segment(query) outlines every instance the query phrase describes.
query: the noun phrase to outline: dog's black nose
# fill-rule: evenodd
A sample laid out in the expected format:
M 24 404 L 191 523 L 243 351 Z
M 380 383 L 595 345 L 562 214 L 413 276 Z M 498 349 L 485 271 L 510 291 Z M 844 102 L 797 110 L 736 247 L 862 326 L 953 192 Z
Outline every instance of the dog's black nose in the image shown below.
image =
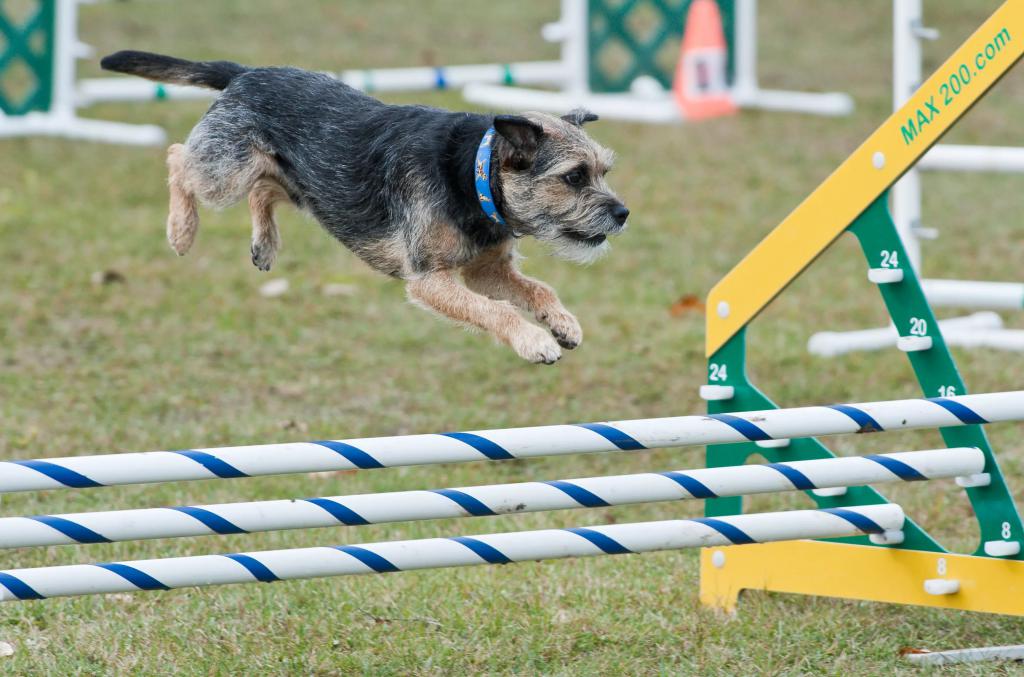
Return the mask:
M 621 225 L 625 224 L 630 212 L 628 208 L 621 204 L 617 204 L 611 208 L 611 213 L 614 219 Z

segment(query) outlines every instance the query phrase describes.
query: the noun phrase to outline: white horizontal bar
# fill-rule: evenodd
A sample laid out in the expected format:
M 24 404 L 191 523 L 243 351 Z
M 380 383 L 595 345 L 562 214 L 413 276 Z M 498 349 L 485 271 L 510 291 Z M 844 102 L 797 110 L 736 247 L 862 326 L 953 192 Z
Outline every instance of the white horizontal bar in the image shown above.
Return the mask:
M 502 64 L 459 65 L 439 67 L 421 67 L 351 70 L 342 71 L 337 76 L 348 85 L 366 91 L 416 91 L 436 89 L 459 89 L 474 83 L 563 86 L 567 80 L 566 68 L 558 61 Z M 512 82 L 506 82 L 510 74 Z
M 1024 391 L 1012 392 L 757 411 L 718 415 L 704 415 L 449 433 L 310 442 L 37 459 L 25 461 L 0 461 L 0 493 L 63 488 L 76 488 L 354 469 L 366 469 L 602 452 L 625 452 L 656 448 L 694 446 L 887 430 L 943 427 L 1024 419 Z
M 153 125 L 143 125 L 115 122 L 47 113 L 30 113 L 22 116 L 0 116 L 0 138 L 27 136 L 52 136 L 79 140 L 134 145 L 162 145 L 166 140 L 166 135 L 161 128 Z
M 484 83 L 503 84 L 510 77 L 514 84 L 562 86 L 567 80 L 566 70 L 559 61 L 542 61 L 505 64 L 458 65 L 452 66 L 345 70 L 334 75 L 346 84 L 360 90 L 373 92 L 414 91 L 451 88 L 458 89 L 470 83 Z M 126 102 L 168 99 L 175 100 L 199 100 L 215 98 L 220 92 L 204 88 L 156 83 L 131 77 L 86 78 L 77 83 L 76 105 L 82 107 L 101 102 L 118 101 Z
M 537 482 L 503 484 L 424 491 L 411 491 L 302 499 L 0 518 L 0 549 L 239 533 L 493 515 L 746 495 L 784 491 L 820 489 L 973 475 L 984 470 L 985 458 L 978 448 L 963 447 L 859 457 L 831 458 L 763 465 L 750 465 Z
M 151 81 L 132 77 L 106 77 L 84 79 L 77 82 L 75 97 L 76 107 L 82 108 L 103 102 L 130 102 L 166 100 L 208 100 L 216 98 L 220 92 L 215 90 L 199 87 L 171 84 L 156 83 Z
M 917 168 L 927 170 L 1018 173 L 1024 172 L 1024 148 L 1010 147 L 939 144 L 933 147 L 918 161 Z
M 479 105 L 503 109 L 521 109 L 536 110 L 553 113 L 563 113 L 575 107 L 584 107 L 603 118 L 653 123 L 680 123 L 682 119 L 678 106 L 669 96 L 646 98 L 631 94 L 599 94 L 587 92 L 552 91 L 500 86 L 476 83 L 467 86 L 463 91 L 464 98 L 468 101 Z
M 996 330 L 953 331 L 944 335 L 945 340 L 948 345 L 969 348 L 987 348 L 1017 352 L 1024 352 L 1024 330 L 1016 329 L 994 329 Z
M 884 349 L 894 346 L 899 334 L 892 325 L 887 327 L 839 332 L 817 332 L 810 337 L 807 348 L 810 353 L 821 356 L 830 357 L 857 351 L 868 351 Z M 990 311 L 984 311 L 962 317 L 940 320 L 939 325 L 945 339 L 949 342 L 950 332 L 963 330 L 968 334 L 979 329 L 998 329 L 1004 325 L 1000 315 Z
M 1024 310 L 1024 283 L 929 279 L 923 279 L 921 284 L 930 304 L 935 307 L 963 307 L 996 310 Z
M 837 509 L 812 510 L 561 529 L 363 544 L 354 546 L 319 547 L 220 555 L 193 556 L 99 564 L 85 564 L 0 571 L 0 601 L 9 601 L 120 592 L 350 575 L 613 554 L 620 554 L 810 538 L 832 538 L 902 529 L 904 518 L 903 510 L 893 503 Z
M 819 93 L 761 89 L 747 91 L 735 91 L 734 96 L 737 105 L 744 108 L 752 108 L 780 112 L 794 112 L 828 116 L 841 116 L 850 114 L 854 108 L 853 100 L 848 94 L 834 92 Z

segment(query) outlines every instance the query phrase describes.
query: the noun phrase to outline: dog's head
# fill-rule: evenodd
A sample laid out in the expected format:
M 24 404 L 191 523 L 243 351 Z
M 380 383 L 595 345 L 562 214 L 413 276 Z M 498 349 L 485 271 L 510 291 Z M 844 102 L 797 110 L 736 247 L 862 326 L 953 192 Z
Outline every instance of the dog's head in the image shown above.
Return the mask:
M 598 116 L 578 108 L 563 117 L 531 112 L 520 115 L 498 115 L 493 123 L 498 134 L 495 151 L 500 167 L 498 177 L 504 201 L 503 215 L 518 234 L 533 236 L 554 246 L 557 254 L 581 262 L 593 260 L 607 249 L 607 237 L 621 231 L 625 226 L 629 211 L 609 187 L 605 179 L 614 159 L 613 153 L 595 142 L 583 130 L 584 123 L 596 120 Z

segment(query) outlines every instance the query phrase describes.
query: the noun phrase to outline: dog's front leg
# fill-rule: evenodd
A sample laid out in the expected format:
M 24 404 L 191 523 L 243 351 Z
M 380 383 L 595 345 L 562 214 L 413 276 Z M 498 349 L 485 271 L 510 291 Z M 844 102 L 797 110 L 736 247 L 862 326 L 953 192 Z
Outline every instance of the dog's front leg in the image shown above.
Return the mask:
M 561 352 L 555 341 L 540 328 L 524 320 L 508 301 L 495 300 L 474 292 L 461 285 L 452 271 L 440 271 L 412 279 L 407 284 L 407 290 L 410 300 L 453 320 L 484 330 L 508 345 L 523 358 L 534 363 L 552 364 L 560 358 Z
M 463 269 L 463 276 L 469 288 L 494 299 L 506 300 L 527 311 L 533 313 L 537 320 L 547 326 L 560 345 L 567 349 L 573 349 L 582 342 L 582 329 L 576 318 L 564 307 L 553 288 L 542 282 L 524 275 L 515 267 L 514 257 L 511 251 L 482 256 Z

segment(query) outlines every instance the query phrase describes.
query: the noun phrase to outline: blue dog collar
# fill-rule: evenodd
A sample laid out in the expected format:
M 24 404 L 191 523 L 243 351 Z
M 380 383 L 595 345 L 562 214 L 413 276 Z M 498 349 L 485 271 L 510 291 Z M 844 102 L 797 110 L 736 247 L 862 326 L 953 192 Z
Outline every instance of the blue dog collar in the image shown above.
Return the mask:
M 491 127 L 485 133 L 477 150 L 475 168 L 475 185 L 478 196 L 478 200 L 484 212 L 488 218 L 496 223 L 504 225 L 505 221 L 499 213 L 490 188 L 490 173 L 492 141 L 496 133 L 495 127 Z

